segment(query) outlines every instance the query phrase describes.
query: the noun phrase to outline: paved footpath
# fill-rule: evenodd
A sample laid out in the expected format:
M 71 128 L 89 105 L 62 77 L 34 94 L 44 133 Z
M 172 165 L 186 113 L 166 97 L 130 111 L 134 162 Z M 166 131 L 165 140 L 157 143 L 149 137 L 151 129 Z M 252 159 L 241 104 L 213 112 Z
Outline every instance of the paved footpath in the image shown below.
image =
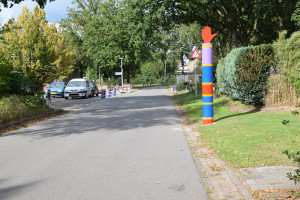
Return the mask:
M 61 199 L 124 200 L 161 200 L 206 200 L 207 196 L 191 155 L 189 148 L 180 123 L 166 89 L 162 87 L 141 90 L 137 92 L 92 103 L 81 110 L 70 113 L 0 137 L 0 199 L 57 200 Z

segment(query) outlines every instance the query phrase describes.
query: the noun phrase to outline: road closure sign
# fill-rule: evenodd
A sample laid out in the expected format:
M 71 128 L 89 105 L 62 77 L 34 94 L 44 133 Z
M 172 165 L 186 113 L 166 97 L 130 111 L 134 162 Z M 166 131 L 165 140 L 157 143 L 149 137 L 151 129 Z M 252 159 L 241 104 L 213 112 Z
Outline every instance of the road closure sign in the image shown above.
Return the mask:
M 197 50 L 198 49 L 195 49 L 190 58 L 201 58 L 201 56 Z
M 122 72 L 115 72 L 115 75 L 121 76 L 122 74 Z

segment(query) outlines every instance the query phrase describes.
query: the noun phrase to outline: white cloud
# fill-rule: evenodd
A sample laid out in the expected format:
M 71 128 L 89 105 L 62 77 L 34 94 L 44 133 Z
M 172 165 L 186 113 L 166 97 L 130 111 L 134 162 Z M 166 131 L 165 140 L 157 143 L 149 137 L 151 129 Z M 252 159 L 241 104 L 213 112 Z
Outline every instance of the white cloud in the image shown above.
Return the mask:
M 24 1 L 19 4 L 15 4 L 12 8 L 2 8 L 2 9 L 0 13 L 0 24 L 2 25 L 8 22 L 9 19 L 13 18 L 17 19 L 20 14 L 21 16 L 23 6 L 27 6 L 31 12 L 37 3 L 36 2 L 28 1 Z
M 46 18 L 48 21 L 52 23 L 60 21 L 62 18 L 66 18 L 67 16 L 67 7 L 71 7 L 72 6 L 71 1 L 73 0 L 57 0 L 53 2 L 47 2 L 46 7 L 45 5 Z M 31 12 L 32 12 L 34 7 L 39 4 L 36 3 L 31 0 L 25 0 L 19 4 L 15 4 L 12 8 L 3 8 L 0 12 L 0 24 L 2 25 L 8 22 L 9 19 L 13 18 L 17 19 L 20 14 L 21 16 L 23 6 L 27 6 L 30 11 Z

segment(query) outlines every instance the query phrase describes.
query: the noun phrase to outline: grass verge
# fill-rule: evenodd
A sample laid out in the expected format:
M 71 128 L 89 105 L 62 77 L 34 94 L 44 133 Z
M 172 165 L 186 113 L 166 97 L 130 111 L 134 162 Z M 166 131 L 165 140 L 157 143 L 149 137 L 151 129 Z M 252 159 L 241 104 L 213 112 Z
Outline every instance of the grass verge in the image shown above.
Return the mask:
M 35 96 L 22 96 L 12 95 L 8 97 L 4 97 L 0 99 L 0 134 L 5 133 L 13 127 L 17 127 L 21 124 L 25 124 L 29 121 L 35 120 L 36 118 L 40 118 L 51 115 L 58 112 L 46 104 L 46 100 L 39 95 Z
M 249 107 L 242 104 L 227 97 L 214 98 L 214 117 L 215 123 L 207 126 L 199 126 L 198 130 L 201 134 L 199 139 L 204 141 L 214 152 L 219 158 L 223 160 L 229 165 L 235 167 L 248 167 L 271 166 L 295 166 L 296 163 L 288 159 L 287 156 L 281 153 L 283 150 L 288 149 L 295 152 L 299 150 L 300 138 L 300 116 L 294 116 L 291 111 L 271 112 L 262 112 L 259 108 L 250 110 Z M 190 93 L 186 94 L 179 92 L 179 94 L 174 96 L 177 103 L 185 108 L 186 115 L 188 116 L 187 123 L 193 123 L 202 124 L 202 98 L 195 99 L 195 93 Z M 230 109 L 230 105 L 240 106 L 239 111 L 234 111 Z M 287 124 L 281 124 L 284 120 L 289 121 Z
M 35 116 L 37 117 L 32 117 L 26 120 L 22 121 L 18 121 L 4 128 L 1 128 L 0 131 L 0 136 L 7 134 L 11 132 L 19 129 L 28 127 L 43 121 L 51 119 L 67 113 L 68 113 L 68 111 L 60 110 L 56 110 L 50 113 L 46 113 L 43 115 Z

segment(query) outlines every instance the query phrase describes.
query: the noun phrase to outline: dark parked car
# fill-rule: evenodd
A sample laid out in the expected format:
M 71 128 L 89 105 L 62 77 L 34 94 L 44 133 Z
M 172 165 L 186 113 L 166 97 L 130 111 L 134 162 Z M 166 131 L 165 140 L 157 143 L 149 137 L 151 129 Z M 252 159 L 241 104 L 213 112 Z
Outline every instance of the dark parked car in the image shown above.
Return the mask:
M 92 96 L 96 95 L 97 97 L 99 94 L 98 86 L 97 86 L 94 82 L 90 81 L 90 85 L 91 85 L 93 89 L 92 90 Z
M 66 85 L 65 82 L 53 82 L 47 87 L 46 88 L 45 94 L 47 97 L 48 93 L 48 90 L 50 90 L 50 96 L 53 97 L 64 97 L 64 90 Z

